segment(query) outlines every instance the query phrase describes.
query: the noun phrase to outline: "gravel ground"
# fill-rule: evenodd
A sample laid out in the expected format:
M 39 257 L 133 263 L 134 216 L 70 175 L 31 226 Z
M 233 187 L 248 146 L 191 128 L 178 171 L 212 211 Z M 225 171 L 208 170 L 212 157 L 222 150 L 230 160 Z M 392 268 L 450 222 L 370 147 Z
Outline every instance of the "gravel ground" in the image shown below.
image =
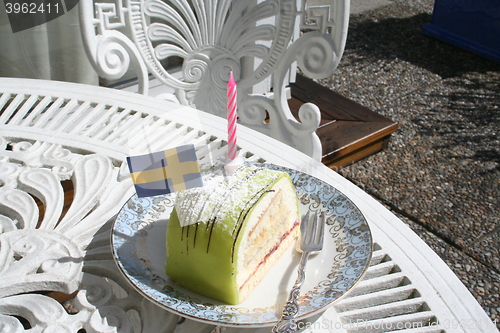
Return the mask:
M 434 249 L 459 277 L 500 328 L 500 222 L 499 213 L 500 201 L 500 65 L 423 35 L 420 28 L 431 20 L 434 0 L 392 0 L 389 5 L 351 16 L 347 45 L 343 58 L 334 76 L 318 82 L 399 123 L 399 131 L 393 135 L 387 149 L 339 171 L 344 176 L 366 190 L 397 214 Z

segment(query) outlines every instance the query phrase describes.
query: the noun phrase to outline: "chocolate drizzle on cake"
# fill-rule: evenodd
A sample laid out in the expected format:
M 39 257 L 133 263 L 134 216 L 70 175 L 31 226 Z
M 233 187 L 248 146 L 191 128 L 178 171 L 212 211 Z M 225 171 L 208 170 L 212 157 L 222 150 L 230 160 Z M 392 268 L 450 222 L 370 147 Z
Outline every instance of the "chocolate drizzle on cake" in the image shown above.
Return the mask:
M 196 224 L 195 227 L 195 232 L 193 242 L 193 249 L 195 248 L 196 242 L 196 238 L 198 230 L 199 224 Z
M 177 192 L 175 206 L 167 227 L 167 258 L 165 271 L 172 281 L 194 292 L 231 304 L 237 304 L 244 300 L 264 275 L 294 240 L 298 232 L 297 223 L 299 219 L 298 202 L 291 178 L 284 172 L 245 165 L 230 175 L 226 175 L 224 168 L 219 166 L 203 171 L 204 187 Z
M 231 251 L 231 262 L 234 262 L 234 254 L 237 241 L 240 235 L 243 224 L 243 222 L 251 210 L 257 203 L 260 199 L 261 197 L 267 193 L 274 192 L 274 190 L 267 190 L 262 193 L 262 191 L 259 192 L 254 198 L 258 196 L 259 197 L 255 200 L 254 200 L 250 207 L 244 211 L 241 212 L 238 221 L 237 226 L 238 226 L 236 234 L 236 236 L 233 231 L 233 235 L 234 239 Z M 266 188 L 270 186 L 274 181 L 265 186 L 267 187 Z
M 207 253 L 208 253 L 212 237 L 214 227 L 217 222 L 217 217 L 221 211 L 227 199 L 231 197 L 235 193 L 236 193 L 238 189 L 248 183 L 252 176 L 256 174 L 259 169 L 253 170 L 243 178 L 225 192 L 222 198 L 219 198 L 218 202 L 212 211 L 211 217 L 207 225 L 206 230 L 210 229 L 210 233 L 208 238 L 207 247 Z M 208 200 L 204 204 L 204 208 Z M 200 214 L 201 216 L 201 211 Z
M 186 242 L 186 251 L 188 251 L 191 243 L 194 249 L 196 245 L 197 233 L 203 231 L 199 227 L 201 223 L 206 223 L 203 232 L 208 232 L 206 251 L 209 252 L 214 229 L 219 220 L 224 218 L 228 210 L 228 205 L 241 205 L 241 210 L 238 216 L 234 218 L 234 222 L 231 233 L 234 239 L 231 251 L 231 262 L 234 262 L 235 247 L 242 230 L 245 219 L 256 204 L 265 194 L 273 191 L 268 189 L 279 178 L 277 176 L 267 180 L 265 184 L 261 184 L 260 188 L 256 188 L 249 190 L 254 192 L 251 197 L 244 202 L 238 203 L 238 201 L 245 197 L 244 194 L 250 194 L 245 189 L 257 186 L 258 181 L 263 182 L 259 178 L 259 174 L 266 170 L 262 168 L 253 168 L 249 170 L 245 167 L 247 173 L 243 175 L 236 173 L 232 176 L 228 176 L 223 173 L 221 174 L 219 169 L 212 168 L 207 174 L 210 181 L 203 181 L 209 184 L 206 188 L 193 189 L 186 193 L 176 207 L 179 219 L 184 219 L 189 225 L 182 227 L 181 236 L 181 241 Z M 240 195 L 242 198 L 235 198 Z M 191 227 L 195 230 L 190 231 Z M 190 241 L 192 237 L 192 244 Z

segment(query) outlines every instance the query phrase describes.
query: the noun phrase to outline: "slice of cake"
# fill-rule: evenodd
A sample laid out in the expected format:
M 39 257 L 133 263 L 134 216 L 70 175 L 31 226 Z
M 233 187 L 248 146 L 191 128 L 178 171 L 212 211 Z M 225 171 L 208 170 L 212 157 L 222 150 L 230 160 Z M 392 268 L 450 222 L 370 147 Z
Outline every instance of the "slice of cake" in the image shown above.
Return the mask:
M 268 270 L 291 244 L 298 235 L 300 219 L 297 196 L 289 174 L 251 166 L 243 166 L 231 175 L 227 175 L 222 168 L 213 168 L 204 177 L 204 187 L 179 192 L 167 228 L 167 254 L 166 273 L 175 283 L 199 294 L 231 304 L 241 303 L 255 286 L 261 281 Z

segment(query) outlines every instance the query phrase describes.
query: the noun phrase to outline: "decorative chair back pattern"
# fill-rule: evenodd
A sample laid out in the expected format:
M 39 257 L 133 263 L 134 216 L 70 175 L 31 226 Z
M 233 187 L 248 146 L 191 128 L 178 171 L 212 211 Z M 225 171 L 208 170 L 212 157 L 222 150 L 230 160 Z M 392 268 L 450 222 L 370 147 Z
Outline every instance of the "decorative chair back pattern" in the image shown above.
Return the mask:
M 239 123 L 282 141 L 317 159 L 321 159 L 321 144 L 315 132 L 319 125 L 321 116 L 318 107 L 310 103 L 305 104 L 299 109 L 298 120 L 293 116 L 287 103 L 286 86 L 290 78 L 295 76 L 290 70 L 296 63 L 305 75 L 312 78 L 322 78 L 332 75 L 343 53 L 347 32 L 349 0 L 330 0 L 332 6 L 307 6 L 307 0 L 173 0 L 169 1 L 153 0 L 116 0 L 109 2 L 80 1 L 80 20 L 85 48 L 93 66 L 101 77 L 113 80 L 120 79 L 130 68 L 136 71 L 140 93 L 148 94 L 148 72 L 163 84 L 173 89 L 179 103 L 222 116 L 226 116 L 226 84 L 232 71 L 238 84 L 238 109 Z M 253 88 L 266 80 L 273 80 L 273 94 L 255 94 Z M 180 77 L 172 75 L 167 64 L 181 63 Z

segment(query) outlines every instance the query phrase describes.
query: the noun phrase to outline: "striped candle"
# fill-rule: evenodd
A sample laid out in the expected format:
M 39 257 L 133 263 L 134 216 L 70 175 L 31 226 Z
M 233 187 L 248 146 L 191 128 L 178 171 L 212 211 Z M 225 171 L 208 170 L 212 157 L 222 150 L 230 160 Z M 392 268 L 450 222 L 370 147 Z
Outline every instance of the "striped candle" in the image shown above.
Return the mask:
M 237 88 L 236 83 L 233 76 L 233 72 L 231 70 L 229 81 L 227 85 L 227 105 L 228 135 L 228 148 L 227 159 L 231 161 L 236 159 L 237 152 L 237 135 L 236 131 L 237 123 Z

